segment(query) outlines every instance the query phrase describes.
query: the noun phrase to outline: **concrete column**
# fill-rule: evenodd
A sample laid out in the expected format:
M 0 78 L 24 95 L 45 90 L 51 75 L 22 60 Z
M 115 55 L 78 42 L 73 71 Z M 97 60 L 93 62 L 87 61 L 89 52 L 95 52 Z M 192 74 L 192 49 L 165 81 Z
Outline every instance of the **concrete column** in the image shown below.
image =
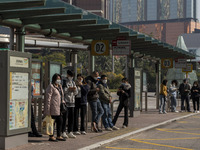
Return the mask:
M 74 77 L 76 81 L 77 75 L 77 55 L 78 51 L 77 50 L 73 50 L 72 53 L 72 65 L 74 72 Z
M 10 28 L 10 41 L 9 48 L 10 50 L 14 50 L 14 28 Z
M 160 61 L 157 61 L 156 64 L 156 109 L 159 109 L 159 98 L 160 100 L 159 95 L 160 90 L 161 78 L 161 66 Z
M 25 28 L 23 27 L 21 28 L 17 28 L 15 34 L 16 32 L 16 51 L 24 52 L 25 46 Z

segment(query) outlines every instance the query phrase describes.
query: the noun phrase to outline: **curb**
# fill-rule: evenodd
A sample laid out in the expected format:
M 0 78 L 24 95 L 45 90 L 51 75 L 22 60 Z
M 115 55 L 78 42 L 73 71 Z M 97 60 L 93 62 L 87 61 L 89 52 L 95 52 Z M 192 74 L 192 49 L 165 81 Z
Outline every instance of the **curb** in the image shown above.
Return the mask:
M 93 144 L 89 146 L 84 147 L 77 150 L 89 150 L 97 148 L 105 144 L 111 143 L 111 142 L 122 139 L 129 136 L 151 129 L 158 127 L 162 125 L 166 125 L 165 124 L 173 122 L 179 120 L 192 116 L 196 115 L 198 114 L 190 114 L 185 116 L 179 117 L 172 119 L 156 124 L 151 125 L 147 127 L 142 128 L 138 130 L 132 132 L 119 136 L 118 136 L 114 138 L 110 138 L 112 139 L 102 141 L 95 144 Z

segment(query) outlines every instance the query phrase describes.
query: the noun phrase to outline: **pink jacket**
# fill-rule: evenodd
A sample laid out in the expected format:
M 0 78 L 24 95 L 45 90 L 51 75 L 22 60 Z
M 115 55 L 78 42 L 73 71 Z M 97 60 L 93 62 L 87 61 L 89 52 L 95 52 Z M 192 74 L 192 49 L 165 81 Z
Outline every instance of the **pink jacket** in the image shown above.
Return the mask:
M 59 91 L 52 85 L 54 84 L 50 84 L 47 88 L 46 91 L 45 95 L 46 94 L 44 105 L 44 113 L 46 116 L 49 115 L 59 116 L 60 115 L 60 111 L 61 99 Z M 62 99 L 64 103 L 64 96 L 62 88 L 62 86 L 60 86 L 62 93 Z

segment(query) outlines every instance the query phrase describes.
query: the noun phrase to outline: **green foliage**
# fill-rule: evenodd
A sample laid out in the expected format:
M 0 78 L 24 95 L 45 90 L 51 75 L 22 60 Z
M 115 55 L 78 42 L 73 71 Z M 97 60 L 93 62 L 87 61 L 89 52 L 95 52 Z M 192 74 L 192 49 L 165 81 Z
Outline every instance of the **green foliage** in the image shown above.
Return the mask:
M 107 75 L 108 79 L 108 85 L 110 89 L 115 89 L 119 88 L 119 87 L 121 83 L 121 80 L 125 77 L 121 74 L 117 74 L 110 72 L 106 72 L 103 74 Z

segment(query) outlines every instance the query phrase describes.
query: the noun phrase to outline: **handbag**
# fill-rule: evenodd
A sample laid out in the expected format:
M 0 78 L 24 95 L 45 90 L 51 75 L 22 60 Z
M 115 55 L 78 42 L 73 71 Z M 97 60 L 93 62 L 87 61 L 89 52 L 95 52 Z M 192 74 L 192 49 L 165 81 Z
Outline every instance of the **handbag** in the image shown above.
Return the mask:
M 61 113 L 65 113 L 67 111 L 67 107 L 65 103 L 61 103 L 60 110 Z
M 53 120 L 51 116 L 46 116 L 43 121 L 42 126 L 42 133 L 46 135 L 53 135 L 54 129 L 54 118 Z

